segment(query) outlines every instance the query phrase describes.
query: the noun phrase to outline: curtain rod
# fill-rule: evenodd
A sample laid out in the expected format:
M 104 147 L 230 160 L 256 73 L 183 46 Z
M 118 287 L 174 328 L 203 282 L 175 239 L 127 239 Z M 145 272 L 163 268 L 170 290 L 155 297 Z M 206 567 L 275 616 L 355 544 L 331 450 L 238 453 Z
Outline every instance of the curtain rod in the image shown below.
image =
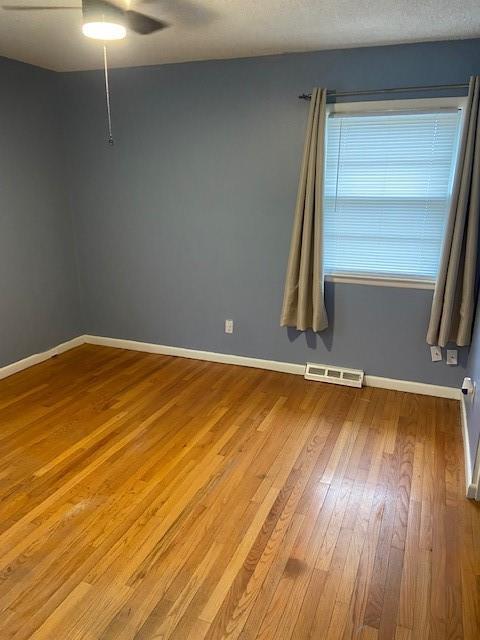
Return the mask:
M 462 83 L 458 84 L 446 84 L 418 86 L 412 86 L 392 88 L 380 89 L 347 91 L 327 90 L 327 96 L 338 97 L 375 95 L 388 93 L 421 92 L 426 91 L 445 90 L 456 89 L 454 90 L 464 89 L 469 87 L 469 83 Z M 301 100 L 311 100 L 311 94 L 304 93 L 298 96 Z

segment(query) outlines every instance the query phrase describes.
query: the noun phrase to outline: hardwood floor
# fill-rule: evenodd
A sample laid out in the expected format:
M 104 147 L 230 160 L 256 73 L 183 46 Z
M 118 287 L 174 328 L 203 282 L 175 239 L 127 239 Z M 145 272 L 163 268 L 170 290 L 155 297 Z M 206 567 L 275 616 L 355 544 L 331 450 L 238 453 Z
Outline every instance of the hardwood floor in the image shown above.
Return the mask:
M 464 499 L 463 457 L 457 402 L 370 388 L 358 390 L 307 382 L 300 377 L 245 368 L 89 346 L 83 346 L 0 382 L 0 639 L 5 640 L 139 640 L 286 639 L 439 640 L 480 638 L 480 507 Z

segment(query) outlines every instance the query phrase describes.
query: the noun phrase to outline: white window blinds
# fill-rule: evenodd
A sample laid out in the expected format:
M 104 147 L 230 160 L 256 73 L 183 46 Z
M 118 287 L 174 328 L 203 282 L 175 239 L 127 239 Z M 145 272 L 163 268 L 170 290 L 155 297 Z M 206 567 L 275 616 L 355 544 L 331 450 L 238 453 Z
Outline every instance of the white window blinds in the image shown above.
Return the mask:
M 431 112 L 350 114 L 329 116 L 327 123 L 327 133 L 324 204 L 325 208 L 324 243 L 326 273 L 392 276 L 411 278 L 435 279 L 437 271 L 452 185 L 461 119 L 460 109 Z

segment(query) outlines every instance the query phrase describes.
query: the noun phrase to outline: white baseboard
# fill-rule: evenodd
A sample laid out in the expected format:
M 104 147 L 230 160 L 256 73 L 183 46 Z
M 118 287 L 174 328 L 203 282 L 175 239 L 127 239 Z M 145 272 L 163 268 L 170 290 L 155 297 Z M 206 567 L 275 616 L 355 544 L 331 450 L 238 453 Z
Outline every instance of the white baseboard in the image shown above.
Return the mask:
M 462 431 L 464 454 L 465 481 L 466 485 L 466 495 L 468 498 L 477 499 L 478 487 L 474 480 L 470 454 L 470 448 L 467 416 L 465 399 L 462 393 L 460 400 L 460 410 Z
M 454 387 L 451 387 L 398 379 L 392 379 L 378 376 L 366 375 L 364 381 L 366 386 L 381 388 L 418 394 L 450 399 L 460 400 L 462 396 L 461 390 Z
M 219 363 L 250 367 L 300 375 L 304 376 L 305 365 L 261 359 L 250 357 L 184 348 L 129 340 L 103 337 L 97 336 L 85 335 L 83 337 L 85 342 L 89 344 L 160 354 L 214 362 Z
M 44 352 L 32 355 L 20 360 L 0 368 L 0 380 L 49 359 L 50 358 L 85 343 L 84 336 L 80 336 L 60 344 Z
M 264 369 L 303 376 L 305 371 L 305 365 L 227 354 L 183 348 L 129 340 L 86 335 L 82 337 L 86 343 L 104 346 L 175 356 Z M 376 376 L 366 375 L 364 379 L 366 386 L 376 387 L 458 400 L 462 395 L 460 389 L 449 387 L 410 381 L 393 379 Z
M 230 354 L 219 353 L 131 340 L 89 335 L 82 335 L 39 354 L 35 354 L 26 358 L 0 368 L 0 379 L 4 378 L 68 350 L 86 343 L 95 345 L 195 359 L 233 365 L 243 366 L 299 375 L 304 375 L 306 365 Z M 370 375 L 365 375 L 364 381 L 366 386 L 381 388 L 432 396 L 459 400 L 463 398 L 461 391 L 457 388 Z

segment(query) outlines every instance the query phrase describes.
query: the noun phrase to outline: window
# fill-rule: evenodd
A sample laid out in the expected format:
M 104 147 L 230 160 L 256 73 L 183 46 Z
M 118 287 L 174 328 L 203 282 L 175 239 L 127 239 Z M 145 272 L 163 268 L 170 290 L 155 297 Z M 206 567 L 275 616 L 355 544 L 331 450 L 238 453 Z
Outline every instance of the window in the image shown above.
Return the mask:
M 386 102 L 363 105 L 340 105 L 341 109 L 349 108 L 351 112 L 332 112 L 327 119 L 327 135 L 324 197 L 325 213 L 324 237 L 325 273 L 336 275 L 348 275 L 434 281 L 437 273 L 444 230 L 449 208 L 461 122 L 461 111 L 458 104 L 448 107 L 440 100 L 416 101 L 430 108 L 412 109 L 411 101 L 396 102 Z

